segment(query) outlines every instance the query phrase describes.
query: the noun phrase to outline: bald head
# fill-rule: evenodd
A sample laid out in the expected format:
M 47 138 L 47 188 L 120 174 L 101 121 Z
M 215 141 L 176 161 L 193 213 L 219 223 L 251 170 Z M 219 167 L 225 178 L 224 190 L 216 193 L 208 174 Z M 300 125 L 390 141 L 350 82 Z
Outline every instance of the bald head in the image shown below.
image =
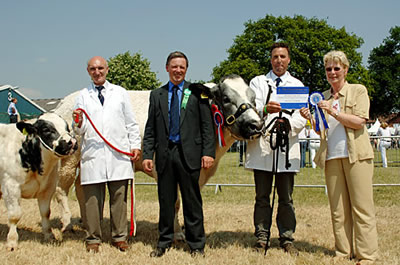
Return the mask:
M 104 84 L 106 80 L 106 77 L 109 71 L 108 64 L 106 60 L 103 57 L 99 56 L 95 56 L 88 61 L 87 66 L 87 71 L 95 85 L 99 86 Z

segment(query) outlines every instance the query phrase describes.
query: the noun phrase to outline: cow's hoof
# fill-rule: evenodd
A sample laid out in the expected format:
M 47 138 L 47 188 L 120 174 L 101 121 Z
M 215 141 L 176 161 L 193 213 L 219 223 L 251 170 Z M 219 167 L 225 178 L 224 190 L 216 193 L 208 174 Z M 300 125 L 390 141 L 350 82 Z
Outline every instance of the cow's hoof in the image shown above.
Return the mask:
M 49 233 L 48 235 L 47 232 L 44 236 L 44 241 L 48 243 L 52 243 L 56 242 L 56 239 L 53 233 Z
M 63 226 L 61 230 L 62 233 L 67 232 L 73 232 L 73 227 L 71 223 L 70 222 L 67 226 Z
M 174 241 L 177 242 L 185 242 L 185 236 L 183 232 L 176 232 L 174 235 Z
M 6 246 L 8 252 L 9 250 L 10 252 L 13 251 L 17 250 L 17 243 L 13 242 L 12 243 L 8 242 Z

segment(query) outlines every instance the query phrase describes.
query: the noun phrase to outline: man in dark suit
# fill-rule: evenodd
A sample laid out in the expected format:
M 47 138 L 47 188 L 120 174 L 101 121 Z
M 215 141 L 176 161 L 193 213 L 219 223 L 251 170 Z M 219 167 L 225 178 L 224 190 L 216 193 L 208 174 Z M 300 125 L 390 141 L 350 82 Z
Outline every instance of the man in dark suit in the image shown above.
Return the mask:
M 207 169 L 213 165 L 215 154 L 215 136 L 210 107 L 207 98 L 201 96 L 198 91 L 191 91 L 189 87 L 190 83 L 184 80 L 188 66 L 187 57 L 181 52 L 173 52 L 167 57 L 166 70 L 169 74 L 169 83 L 151 92 L 148 116 L 143 141 L 143 168 L 150 173 L 153 169 L 153 159 L 154 153 L 157 175 L 159 204 L 160 208 L 159 225 L 159 237 L 157 248 L 150 253 L 150 257 L 161 257 L 172 244 L 174 232 L 175 203 L 177 199 L 177 188 L 179 184 L 182 197 L 186 238 L 192 255 L 204 255 L 205 235 L 203 221 L 202 199 L 198 182 L 201 168 Z

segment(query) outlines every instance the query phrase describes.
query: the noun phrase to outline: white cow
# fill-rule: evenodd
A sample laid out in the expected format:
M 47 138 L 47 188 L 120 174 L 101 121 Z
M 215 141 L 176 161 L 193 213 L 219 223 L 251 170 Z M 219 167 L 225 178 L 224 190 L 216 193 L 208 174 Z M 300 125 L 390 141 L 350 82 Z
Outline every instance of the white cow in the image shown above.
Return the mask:
M 46 113 L 35 119 L 15 124 L 0 124 L 0 145 L 2 149 L 0 156 L 0 179 L 1 191 L 8 213 L 8 218 L 9 232 L 7 238 L 7 249 L 12 250 L 17 249 L 18 241 L 17 224 L 22 215 L 22 211 L 19 203 L 21 198 L 35 198 L 38 200 L 39 208 L 42 220 L 42 229 L 46 240 L 53 238 L 50 227 L 49 217 L 50 215 L 50 202 L 56 188 L 59 165 L 60 159 L 73 153 L 77 148 L 76 139 L 70 135 L 67 123 L 58 115 L 51 113 Z
M 192 84 L 190 89 L 201 89 L 203 93 L 209 96 L 211 104 L 216 104 L 225 117 L 226 120 L 223 129 L 226 145 L 227 146 L 221 147 L 216 142 L 216 158 L 212 168 L 205 170 L 201 169 L 199 183 L 202 187 L 216 171 L 221 158 L 234 142 L 236 140 L 250 139 L 259 135 L 263 123 L 255 109 L 255 94 L 248 86 L 241 77 L 234 75 L 225 78 L 218 85 L 210 84 L 206 86 L 199 84 Z M 60 182 L 56 194 L 56 199 L 61 203 L 63 210 L 62 218 L 63 226 L 62 231 L 64 231 L 70 223 L 71 214 L 67 202 L 68 192 L 75 179 L 75 175 L 76 169 L 79 164 L 79 151 L 75 155 L 63 160 L 63 165 L 60 172 Z M 137 120 L 139 124 L 142 137 L 147 119 L 150 91 L 129 91 L 132 103 Z M 64 99 L 57 108 L 55 112 L 72 122 L 71 114 L 74 105 L 74 101 L 79 92 L 75 92 Z M 81 215 L 85 224 L 83 212 L 84 207 L 83 203 L 83 195 L 80 187 L 79 178 L 77 178 L 75 184 L 78 200 L 80 204 Z M 176 218 L 175 227 L 175 239 L 182 239 L 183 235 L 180 230 L 178 221 Z M 141 160 L 135 164 L 135 171 L 143 171 Z M 150 176 L 157 178 L 155 170 Z M 177 213 L 181 204 L 177 202 Z

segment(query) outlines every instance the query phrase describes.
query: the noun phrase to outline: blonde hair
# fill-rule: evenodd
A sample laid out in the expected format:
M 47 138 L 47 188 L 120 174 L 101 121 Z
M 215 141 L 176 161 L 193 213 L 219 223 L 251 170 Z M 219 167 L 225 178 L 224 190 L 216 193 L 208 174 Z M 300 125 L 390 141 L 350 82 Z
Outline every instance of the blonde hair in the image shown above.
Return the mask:
M 331 61 L 339 63 L 348 69 L 349 67 L 349 62 L 344 52 L 333 50 L 335 51 L 331 51 L 324 55 L 323 59 L 324 63 L 325 67 L 327 63 Z
M 385 129 L 389 126 L 388 125 L 386 122 L 382 122 L 381 125 L 382 128 Z

